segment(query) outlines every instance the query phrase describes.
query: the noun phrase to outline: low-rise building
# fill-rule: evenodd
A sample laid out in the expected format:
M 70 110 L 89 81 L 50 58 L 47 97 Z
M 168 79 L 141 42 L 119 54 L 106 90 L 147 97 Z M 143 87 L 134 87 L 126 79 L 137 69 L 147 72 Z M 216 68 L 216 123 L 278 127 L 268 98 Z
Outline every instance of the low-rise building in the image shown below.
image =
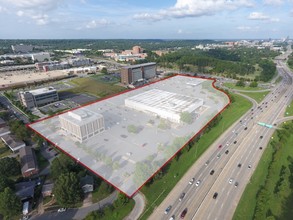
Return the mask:
M 10 127 L 5 126 L 7 127 L 1 127 L 0 130 L 0 137 L 2 137 L 2 136 L 10 134 L 11 132 L 9 128 Z
M 104 131 L 105 129 L 104 118 L 101 114 L 84 109 L 79 109 L 72 111 L 59 115 L 60 125 L 61 123 L 61 129 L 67 132 L 72 136 L 78 140 L 79 142 L 83 142 L 89 138 L 94 136 Z
M 47 52 L 43 52 L 45 53 L 36 53 L 31 55 L 33 56 L 31 56 L 33 61 L 36 62 L 42 62 L 46 60 L 49 61 L 50 59 L 50 54 Z
M 33 47 L 32 45 L 28 45 L 20 44 L 18 45 L 11 45 L 11 47 L 14 53 L 27 53 L 33 51 Z
M 34 197 L 34 191 L 36 184 L 36 182 L 34 181 L 28 181 L 24 182 L 20 182 L 15 184 L 15 188 L 16 194 L 22 201 L 30 199 Z
M 18 93 L 19 99 L 22 105 L 28 108 L 29 109 L 36 107 L 37 107 L 51 103 L 59 100 L 59 97 L 57 91 L 52 87 L 47 87 L 49 88 L 44 88 L 28 91 L 22 91 Z
M 14 153 L 19 151 L 21 148 L 25 147 L 25 143 L 22 141 L 17 139 L 16 136 L 8 134 L 1 136 L 1 139 Z
M 29 177 L 34 175 L 38 173 L 38 167 L 36 159 L 34 152 L 30 146 L 25 146 L 19 150 L 20 156 L 21 171 L 24 178 L 25 177 Z

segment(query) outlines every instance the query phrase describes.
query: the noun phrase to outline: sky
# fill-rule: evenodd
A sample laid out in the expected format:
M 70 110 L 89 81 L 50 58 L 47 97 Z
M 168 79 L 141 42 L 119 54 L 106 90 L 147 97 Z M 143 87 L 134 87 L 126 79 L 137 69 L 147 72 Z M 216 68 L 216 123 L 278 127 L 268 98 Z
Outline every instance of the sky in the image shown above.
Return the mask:
M 277 39 L 289 36 L 293 39 L 293 0 L 0 0 L 0 39 L 266 39 L 270 38 Z

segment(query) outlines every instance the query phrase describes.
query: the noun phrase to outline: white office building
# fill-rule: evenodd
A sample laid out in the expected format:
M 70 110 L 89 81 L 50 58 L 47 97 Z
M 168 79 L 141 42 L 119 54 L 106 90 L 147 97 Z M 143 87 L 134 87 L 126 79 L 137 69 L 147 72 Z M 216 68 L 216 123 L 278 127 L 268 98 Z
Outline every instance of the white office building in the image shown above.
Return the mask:
M 45 53 L 36 53 L 31 55 L 32 60 L 35 62 L 41 62 L 46 61 L 44 60 L 50 61 L 50 54 L 47 52 L 43 52 Z
M 42 88 L 34 90 L 28 91 L 22 91 L 18 93 L 18 95 L 19 99 L 23 106 L 27 107 L 29 109 L 36 107 L 37 107 L 51 103 L 59 100 L 59 97 L 57 92 L 53 87 L 50 87 L 46 88 Z
M 76 139 L 77 141 L 82 142 L 104 131 L 105 129 L 104 117 L 101 114 L 84 109 L 76 109 L 78 110 L 71 111 L 61 115 L 59 115 L 59 120 L 61 125 L 61 129 L 68 133 Z
M 125 106 L 132 108 L 136 110 L 141 111 L 155 115 L 173 122 L 180 123 L 180 116 L 182 112 L 187 112 L 191 113 L 203 105 L 203 100 L 201 99 L 179 94 L 160 90 L 158 89 L 153 89 L 129 98 L 125 99 Z

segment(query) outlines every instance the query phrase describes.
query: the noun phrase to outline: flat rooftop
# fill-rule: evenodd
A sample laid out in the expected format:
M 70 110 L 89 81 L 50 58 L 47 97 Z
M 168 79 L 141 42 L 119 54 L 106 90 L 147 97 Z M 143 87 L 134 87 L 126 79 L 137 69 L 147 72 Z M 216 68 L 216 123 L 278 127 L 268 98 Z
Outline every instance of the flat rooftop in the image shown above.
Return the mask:
M 132 68 L 132 69 L 135 68 L 146 66 L 156 65 L 156 63 L 154 62 L 148 62 L 150 63 L 145 63 L 141 64 L 133 65 L 123 67 L 121 67 L 125 69 Z
M 229 104 L 229 99 L 226 94 L 216 89 L 212 86 L 213 80 L 178 75 L 137 89 L 131 90 L 126 92 L 71 111 L 72 112 L 83 110 L 100 114 L 104 117 L 105 131 L 90 138 L 84 142 L 80 143 L 64 133 L 61 128 L 59 117 L 68 113 L 57 115 L 28 125 L 34 130 L 68 155 L 130 197 L 132 196 L 163 166 L 191 139 L 210 121 Z M 176 111 L 180 112 L 183 108 L 176 104 L 182 99 L 190 103 L 202 100 L 202 104 L 195 110 L 191 112 L 193 120 L 191 123 L 175 123 L 159 116 L 154 114 L 149 114 L 143 111 L 125 106 L 125 100 L 143 96 L 143 94 L 152 94 L 163 99 L 164 95 L 170 95 L 176 97 L 175 106 Z
M 44 88 L 41 88 L 33 90 L 27 91 L 34 95 L 38 95 L 43 94 L 50 92 L 57 91 L 52 87 L 48 87 Z

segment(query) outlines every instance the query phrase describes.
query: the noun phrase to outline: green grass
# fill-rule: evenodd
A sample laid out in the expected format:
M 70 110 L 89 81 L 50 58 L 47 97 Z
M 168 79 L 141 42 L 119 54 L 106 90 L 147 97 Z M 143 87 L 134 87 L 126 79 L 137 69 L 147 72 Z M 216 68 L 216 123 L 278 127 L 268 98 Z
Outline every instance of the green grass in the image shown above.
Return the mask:
M 284 116 L 293 116 L 293 101 L 291 101 L 290 105 L 287 106 Z
M 99 187 L 99 188 L 93 191 L 92 194 L 92 202 L 95 203 L 105 198 L 111 194 L 113 192 L 109 192 L 105 190 L 101 189 L 101 187 Z
M 274 219 L 292 219 L 293 213 L 292 175 L 290 172 L 290 166 L 292 170 L 292 161 L 290 161 L 289 157 L 293 158 L 293 140 L 292 129 L 291 131 L 291 135 L 286 138 L 287 139 L 281 147 L 281 144 L 276 152 L 273 161 L 273 148 L 270 141 L 254 173 L 241 198 L 233 217 L 233 220 L 239 220 L 254 219 L 254 213 L 256 209 L 256 205 L 259 198 L 258 193 L 261 188 L 264 187 L 268 193 L 262 206 L 264 209 L 263 219 L 269 216 L 274 216 Z M 281 191 L 282 193 L 276 192 L 276 187 L 279 186 L 280 180 L 280 174 L 282 167 L 286 167 L 288 176 L 282 180 L 286 182 L 285 186 Z M 278 136 L 275 131 L 273 136 L 273 140 L 278 143 Z
M 95 76 L 91 77 L 83 78 L 77 78 L 70 81 L 76 85 L 76 87 L 71 89 L 65 90 L 64 91 L 76 93 L 81 93 L 79 94 L 85 93 L 93 95 L 101 98 L 104 97 L 119 93 L 120 92 L 126 90 L 126 88 L 119 86 L 115 85 L 112 83 L 108 83 L 102 82 L 99 76 Z
M 250 97 L 254 99 L 259 103 L 262 102 L 262 101 L 265 97 L 270 91 L 267 91 L 263 92 L 241 92 L 241 93 Z
M 98 217 L 93 215 L 93 213 L 89 214 L 85 219 L 86 220 L 94 220 L 98 219 L 103 220 L 110 220 L 108 219 L 115 220 L 120 220 L 125 218 L 131 212 L 133 208 L 135 203 L 133 199 L 131 199 L 130 201 L 123 206 L 121 206 L 117 207 L 112 210 L 109 208 L 104 208 L 103 211 L 104 213 L 102 217 Z
M 6 157 L 7 156 L 13 153 L 11 151 L 1 140 L 0 142 L 0 158 Z
M 185 149 L 181 155 L 178 160 L 174 159 L 170 162 L 167 173 L 160 179 L 156 180 L 151 184 L 146 184 L 141 190 L 146 197 L 147 203 L 145 211 L 140 219 L 147 219 L 149 215 L 153 212 L 153 209 L 159 205 L 165 198 L 177 183 L 187 171 L 194 163 L 203 153 L 219 136 L 245 113 L 248 109 L 252 107 L 252 103 L 242 97 L 238 95 L 233 95 L 235 98 L 235 102 L 231 104 L 231 106 L 222 113 L 222 118 L 219 123 L 207 133 L 202 136 L 198 142 L 193 145 L 189 152 Z
M 276 80 L 275 83 L 276 84 L 280 82 L 281 82 L 282 78 L 280 75 Z
M 252 88 L 254 87 L 244 86 L 246 87 L 236 86 L 235 83 L 224 83 L 223 85 L 228 88 L 233 89 L 247 91 L 255 91 L 264 89 L 262 88 L 258 87 Z

